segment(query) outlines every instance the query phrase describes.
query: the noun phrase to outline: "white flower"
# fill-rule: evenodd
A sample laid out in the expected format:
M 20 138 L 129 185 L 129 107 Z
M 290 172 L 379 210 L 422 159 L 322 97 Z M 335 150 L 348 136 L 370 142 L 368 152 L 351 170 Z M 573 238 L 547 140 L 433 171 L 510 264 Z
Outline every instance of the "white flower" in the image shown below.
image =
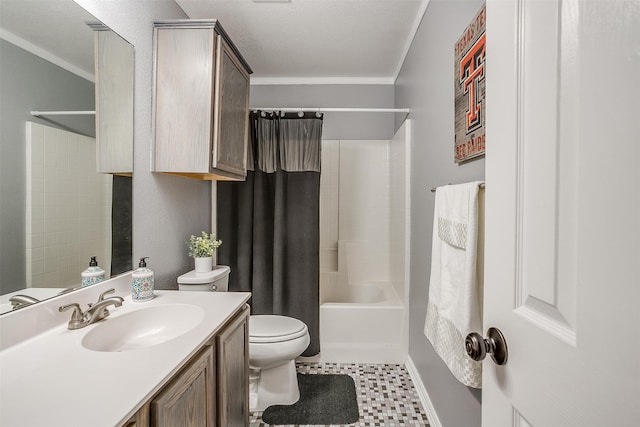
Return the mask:
M 216 240 L 214 233 L 209 234 L 204 231 L 202 231 L 200 236 L 198 237 L 191 235 L 189 240 L 187 244 L 189 251 L 189 256 L 196 258 L 205 257 L 209 257 L 213 256 L 217 248 L 222 244 L 222 240 Z

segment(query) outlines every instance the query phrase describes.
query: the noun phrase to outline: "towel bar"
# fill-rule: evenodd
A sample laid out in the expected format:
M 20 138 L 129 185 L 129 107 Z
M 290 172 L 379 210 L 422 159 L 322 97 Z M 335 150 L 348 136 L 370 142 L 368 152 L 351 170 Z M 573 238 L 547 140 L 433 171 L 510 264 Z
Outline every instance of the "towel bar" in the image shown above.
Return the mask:
M 437 187 L 432 187 L 430 191 L 435 194 Z M 479 188 L 485 188 L 485 183 L 480 183 L 479 186 Z M 450 183 L 446 185 L 451 185 L 451 183 Z

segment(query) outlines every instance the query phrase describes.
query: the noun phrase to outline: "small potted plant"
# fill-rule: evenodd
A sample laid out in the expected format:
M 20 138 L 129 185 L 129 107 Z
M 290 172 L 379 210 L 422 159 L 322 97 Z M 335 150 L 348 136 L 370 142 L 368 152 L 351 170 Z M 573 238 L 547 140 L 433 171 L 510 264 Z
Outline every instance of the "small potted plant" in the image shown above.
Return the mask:
M 216 240 L 214 233 L 209 234 L 204 231 L 202 231 L 200 236 L 191 235 L 187 244 L 189 251 L 189 256 L 194 258 L 196 272 L 208 272 L 212 270 L 212 262 L 216 249 L 222 244 L 222 240 Z

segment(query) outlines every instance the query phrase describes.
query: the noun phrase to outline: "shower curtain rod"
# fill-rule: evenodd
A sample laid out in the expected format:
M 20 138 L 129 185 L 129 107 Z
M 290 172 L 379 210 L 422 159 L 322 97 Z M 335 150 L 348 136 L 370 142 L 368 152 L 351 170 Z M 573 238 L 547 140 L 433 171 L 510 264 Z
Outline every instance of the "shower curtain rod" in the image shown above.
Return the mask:
M 94 111 L 30 111 L 31 115 L 35 116 L 50 115 L 94 115 L 97 113 Z
M 323 107 L 319 108 L 305 107 L 254 107 L 250 110 L 276 111 L 289 112 L 306 112 L 304 111 L 313 112 L 352 112 L 375 113 L 404 113 L 408 114 L 412 111 L 408 108 L 327 108 Z
M 408 114 L 412 111 L 408 108 L 319 108 L 297 107 L 257 107 L 250 110 L 276 111 L 289 112 L 302 112 L 306 111 L 313 112 L 352 112 L 375 113 L 404 113 Z M 88 115 L 95 114 L 95 111 L 30 111 L 31 115 L 35 116 L 46 115 Z

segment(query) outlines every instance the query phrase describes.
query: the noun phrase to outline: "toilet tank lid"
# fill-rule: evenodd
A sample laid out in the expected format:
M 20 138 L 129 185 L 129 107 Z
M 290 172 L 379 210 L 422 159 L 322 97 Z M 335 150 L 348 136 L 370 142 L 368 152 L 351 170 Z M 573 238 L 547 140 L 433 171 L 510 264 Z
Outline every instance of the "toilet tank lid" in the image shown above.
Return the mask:
M 230 274 L 230 267 L 221 265 L 217 265 L 219 266 L 214 267 L 212 271 L 203 273 L 199 273 L 194 270 L 188 272 L 178 277 L 177 282 L 179 284 L 202 284 L 214 282 L 218 280 L 222 279 Z

